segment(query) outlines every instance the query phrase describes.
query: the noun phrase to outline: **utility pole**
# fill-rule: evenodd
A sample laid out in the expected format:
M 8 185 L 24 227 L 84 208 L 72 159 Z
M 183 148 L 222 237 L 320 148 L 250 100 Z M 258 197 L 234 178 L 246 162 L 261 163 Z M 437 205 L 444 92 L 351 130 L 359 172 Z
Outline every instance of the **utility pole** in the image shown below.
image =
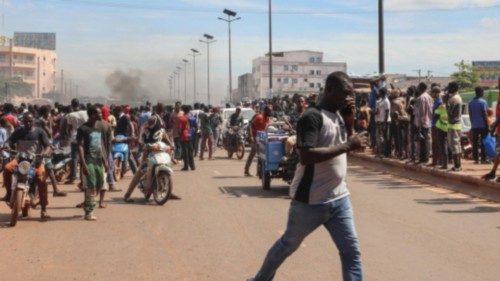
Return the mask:
M 272 1 L 270 0 L 268 1 L 269 7 L 269 54 L 269 93 L 272 98 L 273 90 L 273 83 L 272 78 L 273 74 L 272 63 Z
M 210 105 L 210 61 L 210 52 L 209 45 L 212 43 L 217 42 L 215 41 L 213 36 L 208 34 L 207 34 L 202 35 L 206 38 L 206 40 L 202 40 L 200 39 L 199 41 L 207 44 L 207 104 Z
M 429 70 L 427 72 L 427 79 L 430 83 L 431 79 L 431 73 L 433 73 L 433 71 Z
M 195 103 L 197 102 L 196 93 L 196 56 L 201 55 L 197 49 L 193 49 L 192 47 L 191 52 L 192 50 L 192 54 L 188 54 L 193 57 L 193 103 Z
M 184 100 L 183 104 L 188 104 L 187 99 L 187 68 L 188 60 L 184 59 L 182 60 L 184 63 L 184 94 Z
M 231 51 L 231 23 L 234 21 L 239 20 L 242 18 L 240 17 L 236 17 L 238 18 L 231 19 L 231 17 L 235 17 L 237 14 L 236 12 L 226 9 L 224 9 L 223 13 L 227 15 L 227 19 L 222 18 L 218 17 L 219 20 L 226 21 L 228 24 L 228 28 L 229 48 L 229 101 L 232 101 L 231 93 L 232 89 L 232 70 Z
M 379 6 L 378 11 L 379 15 L 378 19 L 379 19 L 378 23 L 379 33 L 379 74 L 381 74 L 385 73 L 385 66 L 384 45 L 384 17 L 383 0 L 379 0 L 378 2 Z

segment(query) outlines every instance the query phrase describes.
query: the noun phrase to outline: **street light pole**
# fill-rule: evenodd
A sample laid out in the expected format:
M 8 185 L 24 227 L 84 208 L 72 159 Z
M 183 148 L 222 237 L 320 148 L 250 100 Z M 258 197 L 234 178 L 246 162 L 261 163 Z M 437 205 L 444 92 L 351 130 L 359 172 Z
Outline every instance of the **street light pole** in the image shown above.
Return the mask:
M 172 100 L 172 78 L 173 78 L 171 74 L 169 77 L 169 96 Z
M 273 85 L 272 76 L 273 72 L 272 65 L 272 0 L 270 0 L 268 1 L 269 7 L 269 89 L 271 97 L 272 97 Z
M 193 57 L 193 103 L 195 103 L 197 102 L 196 97 L 196 56 L 200 55 L 199 51 L 195 49 L 191 49 L 192 53 L 193 54 L 188 54 Z
M 184 59 L 182 60 L 184 63 L 184 94 L 184 104 L 187 104 L 187 68 L 188 60 Z
M 214 38 L 213 36 L 208 34 L 206 34 L 202 35 L 206 38 L 206 40 L 202 40 L 200 39 L 199 41 L 207 44 L 207 103 L 210 104 L 210 62 L 209 58 L 210 58 L 209 46 L 212 42 L 213 43 L 217 41 L 212 38 Z
M 384 42 L 384 17 L 383 0 L 379 0 L 378 3 L 379 4 L 378 11 L 379 15 L 378 19 L 379 19 L 378 23 L 379 31 L 379 74 L 383 74 L 385 71 Z
M 180 82 L 181 70 L 182 68 L 178 66 L 176 68 L 178 73 L 177 80 L 178 78 L 177 85 L 177 99 L 180 99 L 181 96 L 180 91 Z
M 231 19 L 231 17 L 235 17 L 237 14 L 236 12 L 226 9 L 224 9 L 223 13 L 227 15 L 227 19 L 222 18 L 218 17 L 219 20 L 226 21 L 228 24 L 228 28 L 229 48 L 229 101 L 232 101 L 231 93 L 232 89 L 232 66 L 231 45 L 231 23 L 234 21 L 242 19 L 239 17 Z
M 175 101 L 177 97 L 176 98 L 177 93 L 176 95 L 177 89 L 177 73 L 178 75 L 177 71 L 174 71 L 173 74 L 173 93 L 172 97 Z

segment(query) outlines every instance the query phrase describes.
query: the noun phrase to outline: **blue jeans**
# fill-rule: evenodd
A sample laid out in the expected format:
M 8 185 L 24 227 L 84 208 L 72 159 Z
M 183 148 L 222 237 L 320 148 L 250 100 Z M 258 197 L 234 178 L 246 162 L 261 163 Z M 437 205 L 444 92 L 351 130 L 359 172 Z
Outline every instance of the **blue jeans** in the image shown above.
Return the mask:
M 278 268 L 284 261 L 289 256 L 298 249 L 305 237 L 311 233 L 322 224 L 327 229 L 331 236 L 339 251 L 342 265 L 343 279 L 345 281 L 362 280 L 362 273 L 361 256 L 354 224 L 352 208 L 349 195 L 336 201 L 320 205 L 311 205 L 292 200 L 290 207 L 287 228 L 283 236 L 277 240 L 269 251 L 259 272 L 255 277 L 255 281 L 272 281 Z

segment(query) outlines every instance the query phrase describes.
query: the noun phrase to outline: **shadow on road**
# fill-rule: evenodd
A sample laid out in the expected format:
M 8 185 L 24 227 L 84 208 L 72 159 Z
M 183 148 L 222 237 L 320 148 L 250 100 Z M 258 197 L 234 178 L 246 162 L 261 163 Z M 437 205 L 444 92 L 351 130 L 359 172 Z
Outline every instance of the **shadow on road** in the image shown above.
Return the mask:
M 444 213 L 449 213 L 453 214 L 453 213 L 457 214 L 470 213 L 491 213 L 500 212 L 500 208 L 494 207 L 483 206 L 480 206 L 469 209 L 463 210 L 441 210 L 437 212 Z
M 219 189 L 221 193 L 230 195 L 230 196 L 239 198 L 246 197 L 269 198 L 275 198 L 290 199 L 289 194 L 289 186 L 281 186 L 273 187 L 269 190 L 264 190 L 259 186 L 220 186 Z
M 455 204 L 472 204 L 471 199 L 464 199 L 452 198 L 448 198 L 444 197 L 446 198 L 425 199 L 415 199 L 414 201 L 421 204 L 436 205 Z

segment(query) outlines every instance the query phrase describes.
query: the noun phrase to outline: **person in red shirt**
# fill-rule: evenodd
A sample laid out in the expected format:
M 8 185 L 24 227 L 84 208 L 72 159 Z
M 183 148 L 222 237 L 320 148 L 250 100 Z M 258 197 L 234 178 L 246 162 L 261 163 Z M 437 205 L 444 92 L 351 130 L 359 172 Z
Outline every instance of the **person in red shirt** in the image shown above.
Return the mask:
M 482 177 L 485 180 L 491 180 L 495 179 L 496 175 L 496 171 L 500 163 L 500 92 L 497 99 L 496 112 L 496 120 L 492 126 L 491 127 L 491 133 L 492 135 L 496 135 L 496 156 L 494 160 L 493 166 L 491 171 Z M 500 177 L 495 181 L 500 182 Z
M 244 172 L 244 176 L 253 176 L 249 171 L 251 165 L 254 157 L 257 151 L 258 143 L 257 145 L 256 139 L 257 131 L 261 131 L 265 130 L 267 125 L 269 122 L 269 118 L 272 113 L 271 107 L 265 107 L 263 113 L 259 113 L 255 114 L 249 124 L 251 131 L 250 139 L 251 145 L 251 150 L 247 159 Z
M 190 109 L 186 104 L 182 106 L 183 115 L 179 117 L 178 122 L 178 129 L 181 146 L 184 165 L 184 167 L 180 170 L 187 171 L 189 167 L 191 170 L 195 170 L 194 158 L 193 149 L 191 141 L 191 136 L 189 128 L 189 120 L 188 120 Z

